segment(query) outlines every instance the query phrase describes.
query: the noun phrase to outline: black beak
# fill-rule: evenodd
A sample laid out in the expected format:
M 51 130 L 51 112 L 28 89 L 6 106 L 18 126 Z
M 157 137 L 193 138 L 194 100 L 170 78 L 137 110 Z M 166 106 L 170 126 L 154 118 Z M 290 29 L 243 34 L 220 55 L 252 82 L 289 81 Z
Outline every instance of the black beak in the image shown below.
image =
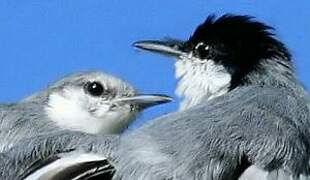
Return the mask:
M 134 43 L 133 44 L 134 47 L 148 51 L 158 53 L 163 55 L 175 57 L 186 56 L 187 54 L 186 52 L 182 51 L 184 44 L 184 42 L 179 40 L 169 40 L 163 41 L 149 40 L 145 40 L 143 41 L 138 41 Z
M 170 102 L 173 100 L 172 98 L 166 95 L 158 94 L 142 94 L 131 97 L 128 97 L 120 98 L 114 101 L 117 102 L 122 102 L 134 104 L 138 106 L 143 109 L 157 105 Z

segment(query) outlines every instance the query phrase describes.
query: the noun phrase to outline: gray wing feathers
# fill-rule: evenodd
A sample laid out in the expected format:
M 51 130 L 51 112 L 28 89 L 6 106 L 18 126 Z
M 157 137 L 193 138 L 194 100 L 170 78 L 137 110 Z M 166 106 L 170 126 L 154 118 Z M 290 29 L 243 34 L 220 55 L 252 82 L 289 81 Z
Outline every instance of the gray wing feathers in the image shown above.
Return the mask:
M 303 174 L 309 174 L 309 155 L 306 154 L 309 142 L 308 134 L 310 125 L 309 110 L 304 100 L 286 89 L 276 88 L 248 87 L 234 90 L 229 95 L 225 95 L 207 103 L 199 105 L 182 112 L 175 113 L 156 119 L 123 139 L 124 143 L 118 161 L 119 165 L 124 169 L 122 175 L 131 179 L 138 179 L 150 169 L 153 175 L 147 175 L 142 178 L 148 177 L 160 179 L 174 177 L 185 177 L 189 179 L 199 179 L 205 177 L 224 179 L 233 175 L 229 173 L 240 166 L 240 160 L 244 155 L 250 162 L 254 162 L 261 168 L 269 170 L 282 168 L 292 173 Z M 152 158 L 151 164 L 145 157 Z M 145 156 L 153 152 L 154 156 Z M 134 168 L 136 164 L 140 168 Z M 125 158 L 122 154 L 126 154 Z M 296 161 L 288 161 L 294 159 Z
M 4 153 L 6 157 L 6 161 L 1 162 L 1 170 L 0 179 L 22 179 L 26 177 L 26 176 L 42 166 L 45 162 L 43 161 L 50 160 L 52 162 L 58 159 L 60 153 L 67 153 L 73 151 L 88 152 L 97 153 L 105 157 L 110 157 L 115 144 L 114 142 L 119 138 L 116 136 L 96 136 L 78 132 L 66 131 L 62 131 L 64 132 L 52 133 L 43 135 L 33 138 L 29 139 L 25 139 L 20 143 L 18 145 L 14 146 L 6 152 Z
M 16 143 L 20 141 L 21 139 L 26 138 L 35 137 L 35 136 L 49 132 L 54 132 L 60 130 L 60 128 L 56 127 L 54 123 L 46 118 L 43 112 L 42 106 L 37 106 L 30 103 L 17 103 L 19 104 L 3 105 L 0 108 L 0 153 L 8 149 Z

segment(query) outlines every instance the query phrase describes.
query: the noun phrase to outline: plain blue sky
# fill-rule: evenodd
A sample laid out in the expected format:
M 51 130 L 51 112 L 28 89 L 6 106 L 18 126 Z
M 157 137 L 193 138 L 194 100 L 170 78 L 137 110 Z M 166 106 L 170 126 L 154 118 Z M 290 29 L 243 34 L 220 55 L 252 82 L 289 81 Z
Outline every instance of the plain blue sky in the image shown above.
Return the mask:
M 184 39 L 188 38 L 198 24 L 202 22 L 208 14 L 213 13 L 220 15 L 226 13 L 246 14 L 254 16 L 277 29 L 276 33 L 280 39 L 284 41 L 291 50 L 301 79 L 307 87 L 310 87 L 310 74 L 308 70 L 310 66 L 310 20 L 310 0 L 293 1 L 285 0 L 262 1 L 246 0 L 186 0 L 156 0 L 152 1 L 142 0 L 109 0 L 0 0 L 0 102 L 10 102 L 15 101 L 45 87 L 48 83 L 73 72 L 95 69 L 114 74 L 130 82 L 143 92 L 164 93 L 174 96 L 174 90 L 176 83 L 173 77 L 173 60 L 152 54 L 139 52 L 130 46 L 136 40 L 167 37 L 174 37 Z M 161 114 L 175 110 L 179 101 L 150 109 L 140 119 L 137 124 Z

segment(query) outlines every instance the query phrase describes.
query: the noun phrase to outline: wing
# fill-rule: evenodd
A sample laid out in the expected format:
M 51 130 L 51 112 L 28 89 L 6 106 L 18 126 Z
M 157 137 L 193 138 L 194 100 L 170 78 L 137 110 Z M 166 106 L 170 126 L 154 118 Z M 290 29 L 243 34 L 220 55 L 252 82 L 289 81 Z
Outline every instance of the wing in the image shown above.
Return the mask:
M 88 179 L 93 177 L 98 176 L 107 180 L 112 178 L 114 169 L 111 165 L 103 155 L 99 155 L 83 152 L 76 152 L 74 151 L 69 153 L 70 152 L 59 154 L 53 155 L 54 160 L 47 163 L 38 162 L 38 166 L 36 168 L 32 166 L 28 171 L 27 176 L 24 180 L 31 180 L 40 179 L 44 180 L 55 179 L 72 179 L 76 180 L 83 179 Z
M 120 176 L 129 177 L 133 179 L 156 179 L 156 176 L 161 178 L 180 177 L 187 179 L 235 179 L 236 175 L 234 172 L 243 172 L 250 164 L 254 164 L 266 171 L 270 171 L 283 169 L 293 175 L 302 174 L 309 174 L 309 156 L 308 152 L 310 119 L 307 104 L 302 96 L 283 88 L 245 87 L 233 90 L 230 94 L 219 97 L 209 102 L 194 107 L 182 112 L 173 113 L 157 119 L 129 135 L 123 138 L 119 158 Z M 126 153 L 126 157 L 121 155 Z
M 54 131 L 55 132 L 60 130 L 60 128 L 56 126 L 53 122 L 48 119 L 43 112 L 43 106 L 37 106 L 33 104 L 29 103 L 16 103 L 18 104 L 0 105 L 0 152 L 6 151 L 8 149 L 13 146 L 21 140 L 27 137 L 29 138 L 43 133 L 50 132 Z
M 112 147 L 114 143 L 118 138 L 117 136 L 96 136 L 78 132 L 64 131 L 63 132 L 47 134 L 30 139 L 26 139 L 3 154 L 5 155 L 5 161 L 0 161 L 2 169 L 0 175 L 0 179 L 24 179 L 28 180 L 41 179 L 61 179 L 65 178 L 78 179 L 86 179 L 96 175 L 106 177 L 111 177 L 113 173 L 113 168 L 106 159 L 110 156 Z
M 269 150 L 269 154 L 261 154 L 255 156 L 270 156 L 270 158 L 278 158 L 279 163 L 274 159 L 258 159 L 264 161 L 260 167 L 254 166 L 249 167 L 243 174 L 240 180 L 260 179 L 263 180 L 309 180 L 310 178 L 307 174 L 309 174 L 309 156 L 307 152 L 309 151 L 309 129 L 308 131 L 310 118 L 309 113 L 309 99 L 285 92 L 280 94 L 277 98 L 276 93 L 272 96 L 272 92 L 268 91 L 268 96 L 262 97 L 255 106 L 251 105 L 249 107 L 253 106 L 255 108 L 260 110 L 262 117 L 267 113 L 269 118 L 263 120 L 263 125 L 269 123 L 265 121 L 274 122 L 269 124 L 265 131 L 259 131 L 258 133 L 264 134 L 265 141 L 270 147 L 264 146 Z M 264 126 L 261 127 L 258 125 L 252 127 L 258 127 L 262 130 Z M 288 159 L 285 163 L 282 159 Z M 268 167 L 264 171 L 262 167 Z M 269 166 L 276 166 L 269 169 Z M 252 117 L 256 114 L 251 113 Z M 258 137 L 256 140 L 259 141 Z

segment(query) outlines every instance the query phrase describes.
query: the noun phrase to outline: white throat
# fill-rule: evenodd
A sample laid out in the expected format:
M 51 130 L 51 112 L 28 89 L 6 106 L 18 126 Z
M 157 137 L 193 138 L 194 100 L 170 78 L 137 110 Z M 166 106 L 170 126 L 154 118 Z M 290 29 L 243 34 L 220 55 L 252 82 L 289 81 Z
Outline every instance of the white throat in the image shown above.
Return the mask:
M 47 116 L 53 121 L 61 128 L 66 129 L 80 131 L 92 134 L 102 134 L 119 133 L 126 129 L 128 125 L 135 117 L 137 113 L 129 111 L 129 108 L 124 108 L 119 111 L 110 111 L 110 104 L 100 104 L 100 108 L 96 110 L 93 114 L 90 114 L 88 110 L 90 108 L 89 105 L 94 103 L 89 102 L 90 98 L 87 98 L 81 90 L 75 89 L 69 89 L 62 93 L 55 93 L 50 95 L 48 105 L 45 109 Z
M 231 75 L 222 65 L 216 64 L 212 60 L 204 61 L 190 59 L 184 58 L 185 59 L 178 60 L 175 64 L 175 76 L 179 80 L 176 91 L 177 95 L 184 98 L 180 105 L 179 110 L 183 110 L 191 107 L 203 101 L 209 100 L 216 97 L 220 96 L 228 92 L 230 84 L 231 79 Z

